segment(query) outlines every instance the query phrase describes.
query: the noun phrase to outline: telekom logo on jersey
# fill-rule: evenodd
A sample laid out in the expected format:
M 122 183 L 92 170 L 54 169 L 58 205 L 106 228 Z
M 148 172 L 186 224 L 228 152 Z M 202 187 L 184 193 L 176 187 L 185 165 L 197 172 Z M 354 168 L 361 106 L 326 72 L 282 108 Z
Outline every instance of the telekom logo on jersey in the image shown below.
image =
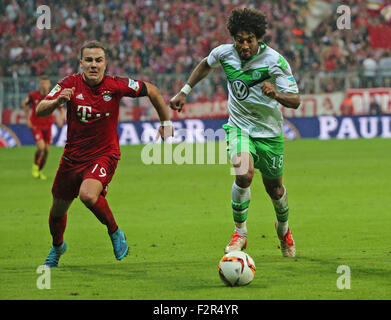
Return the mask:
M 91 111 L 92 109 L 92 107 L 91 106 L 78 106 L 77 109 L 77 114 L 79 117 L 80 121 L 84 122 L 88 122 L 87 117 L 88 115 L 89 119 L 92 115 Z M 88 110 L 88 114 L 87 112 Z
M 77 114 L 81 122 L 87 122 L 93 118 L 99 118 L 102 116 L 102 113 L 95 113 L 91 111 L 93 110 L 91 106 L 86 106 L 78 105 L 77 108 Z M 111 114 L 109 113 L 105 113 L 104 116 L 108 116 Z

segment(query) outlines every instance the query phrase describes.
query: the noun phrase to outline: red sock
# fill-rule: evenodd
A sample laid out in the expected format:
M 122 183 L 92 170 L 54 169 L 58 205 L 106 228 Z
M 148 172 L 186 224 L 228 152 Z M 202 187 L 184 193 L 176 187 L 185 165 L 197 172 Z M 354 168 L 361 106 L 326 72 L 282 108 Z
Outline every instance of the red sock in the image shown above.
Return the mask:
M 58 246 L 62 244 L 63 240 L 63 233 L 64 235 L 67 219 L 67 214 L 61 217 L 57 217 L 53 216 L 50 213 L 49 220 L 49 226 L 50 230 L 53 240 L 52 244 L 55 246 Z
M 106 225 L 109 233 L 112 233 L 116 231 L 118 227 L 115 220 L 113 215 L 109 207 L 106 199 L 101 195 L 100 195 L 97 201 L 93 206 L 88 208 L 94 213 L 94 214 L 102 224 Z
M 34 156 L 34 164 L 38 165 L 38 166 L 40 165 L 39 161 L 40 157 L 41 154 L 39 150 L 36 150 Z
M 39 170 L 43 170 L 42 169 L 44 166 L 46 162 L 48 156 L 48 152 L 45 151 L 42 156 L 41 160 L 39 164 Z

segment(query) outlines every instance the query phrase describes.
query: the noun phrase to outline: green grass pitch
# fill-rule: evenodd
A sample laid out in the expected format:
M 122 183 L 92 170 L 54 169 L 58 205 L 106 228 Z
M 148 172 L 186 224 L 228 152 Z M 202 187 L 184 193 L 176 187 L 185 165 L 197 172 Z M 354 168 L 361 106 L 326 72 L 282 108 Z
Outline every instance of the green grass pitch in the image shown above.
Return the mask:
M 139 299 L 143 300 L 190 299 L 246 300 L 303 299 L 391 299 L 391 246 L 390 242 L 391 218 L 391 141 L 386 139 L 329 141 L 303 140 L 286 142 L 284 183 L 287 187 L 290 207 L 290 224 L 297 246 L 297 257 L 292 259 L 282 257 L 274 227 L 275 216 L 271 202 L 264 190 L 259 173 L 254 178 L 248 220 L 248 246 L 246 250 L 255 260 L 257 271 L 252 283 L 245 287 L 226 288 L 218 277 L 217 265 L 233 231 L 232 215 L 230 206 L 232 178 L 229 165 L 144 165 L 140 158 L 141 146 L 122 146 L 122 158 L 110 186 L 107 198 L 118 223 L 127 235 L 131 253 L 120 262 L 115 260 L 106 228 L 76 199 L 70 208 L 65 238 L 69 249 L 62 257 L 58 268 L 51 270 L 50 290 L 37 288 L 37 270 L 48 254 L 51 243 L 48 222 L 52 183 L 63 149 L 52 147 L 45 171 L 48 181 L 35 180 L 30 176 L 34 147 L 24 147 L 0 150 L 1 181 L 0 186 L 0 299 Z M 336 284 L 339 277 L 347 274 L 340 274 L 336 271 L 341 264 L 350 268 L 350 289 L 339 289 Z

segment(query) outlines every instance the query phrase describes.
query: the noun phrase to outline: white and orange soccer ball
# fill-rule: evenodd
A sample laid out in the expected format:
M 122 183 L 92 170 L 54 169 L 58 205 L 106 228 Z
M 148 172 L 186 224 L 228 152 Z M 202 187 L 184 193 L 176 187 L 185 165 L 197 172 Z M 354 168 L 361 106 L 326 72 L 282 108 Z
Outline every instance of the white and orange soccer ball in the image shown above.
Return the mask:
M 255 264 L 252 258 L 246 253 L 242 251 L 232 251 L 222 257 L 218 265 L 218 269 L 221 280 L 228 286 L 241 286 L 248 285 L 254 278 L 256 270 Z

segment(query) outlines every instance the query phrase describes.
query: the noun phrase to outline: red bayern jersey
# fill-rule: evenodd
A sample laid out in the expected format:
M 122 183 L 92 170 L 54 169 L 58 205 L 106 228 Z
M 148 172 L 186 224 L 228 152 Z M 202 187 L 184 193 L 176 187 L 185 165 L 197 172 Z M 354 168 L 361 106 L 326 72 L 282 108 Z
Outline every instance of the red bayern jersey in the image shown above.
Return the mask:
M 77 73 L 66 77 L 55 86 L 45 99 L 56 99 L 63 89 L 75 87 L 75 91 L 73 97 L 66 103 L 67 111 L 67 139 L 64 152 L 64 156 L 71 160 L 80 162 L 89 160 L 104 155 L 111 155 L 118 159 L 120 158 L 120 150 L 117 129 L 120 101 L 123 96 L 136 97 L 146 94 L 145 84 L 141 81 L 117 76 L 105 75 L 101 83 L 93 87 L 91 87 L 85 82 L 81 73 Z
M 44 99 L 45 97 L 46 96 L 42 96 L 39 90 L 35 91 L 33 91 L 29 93 L 27 103 L 29 105 L 31 109 L 30 120 L 33 126 L 34 127 L 38 129 L 49 129 L 53 123 L 54 121 L 54 115 L 50 115 L 46 117 L 37 117 L 36 112 L 36 108 L 40 101 Z

